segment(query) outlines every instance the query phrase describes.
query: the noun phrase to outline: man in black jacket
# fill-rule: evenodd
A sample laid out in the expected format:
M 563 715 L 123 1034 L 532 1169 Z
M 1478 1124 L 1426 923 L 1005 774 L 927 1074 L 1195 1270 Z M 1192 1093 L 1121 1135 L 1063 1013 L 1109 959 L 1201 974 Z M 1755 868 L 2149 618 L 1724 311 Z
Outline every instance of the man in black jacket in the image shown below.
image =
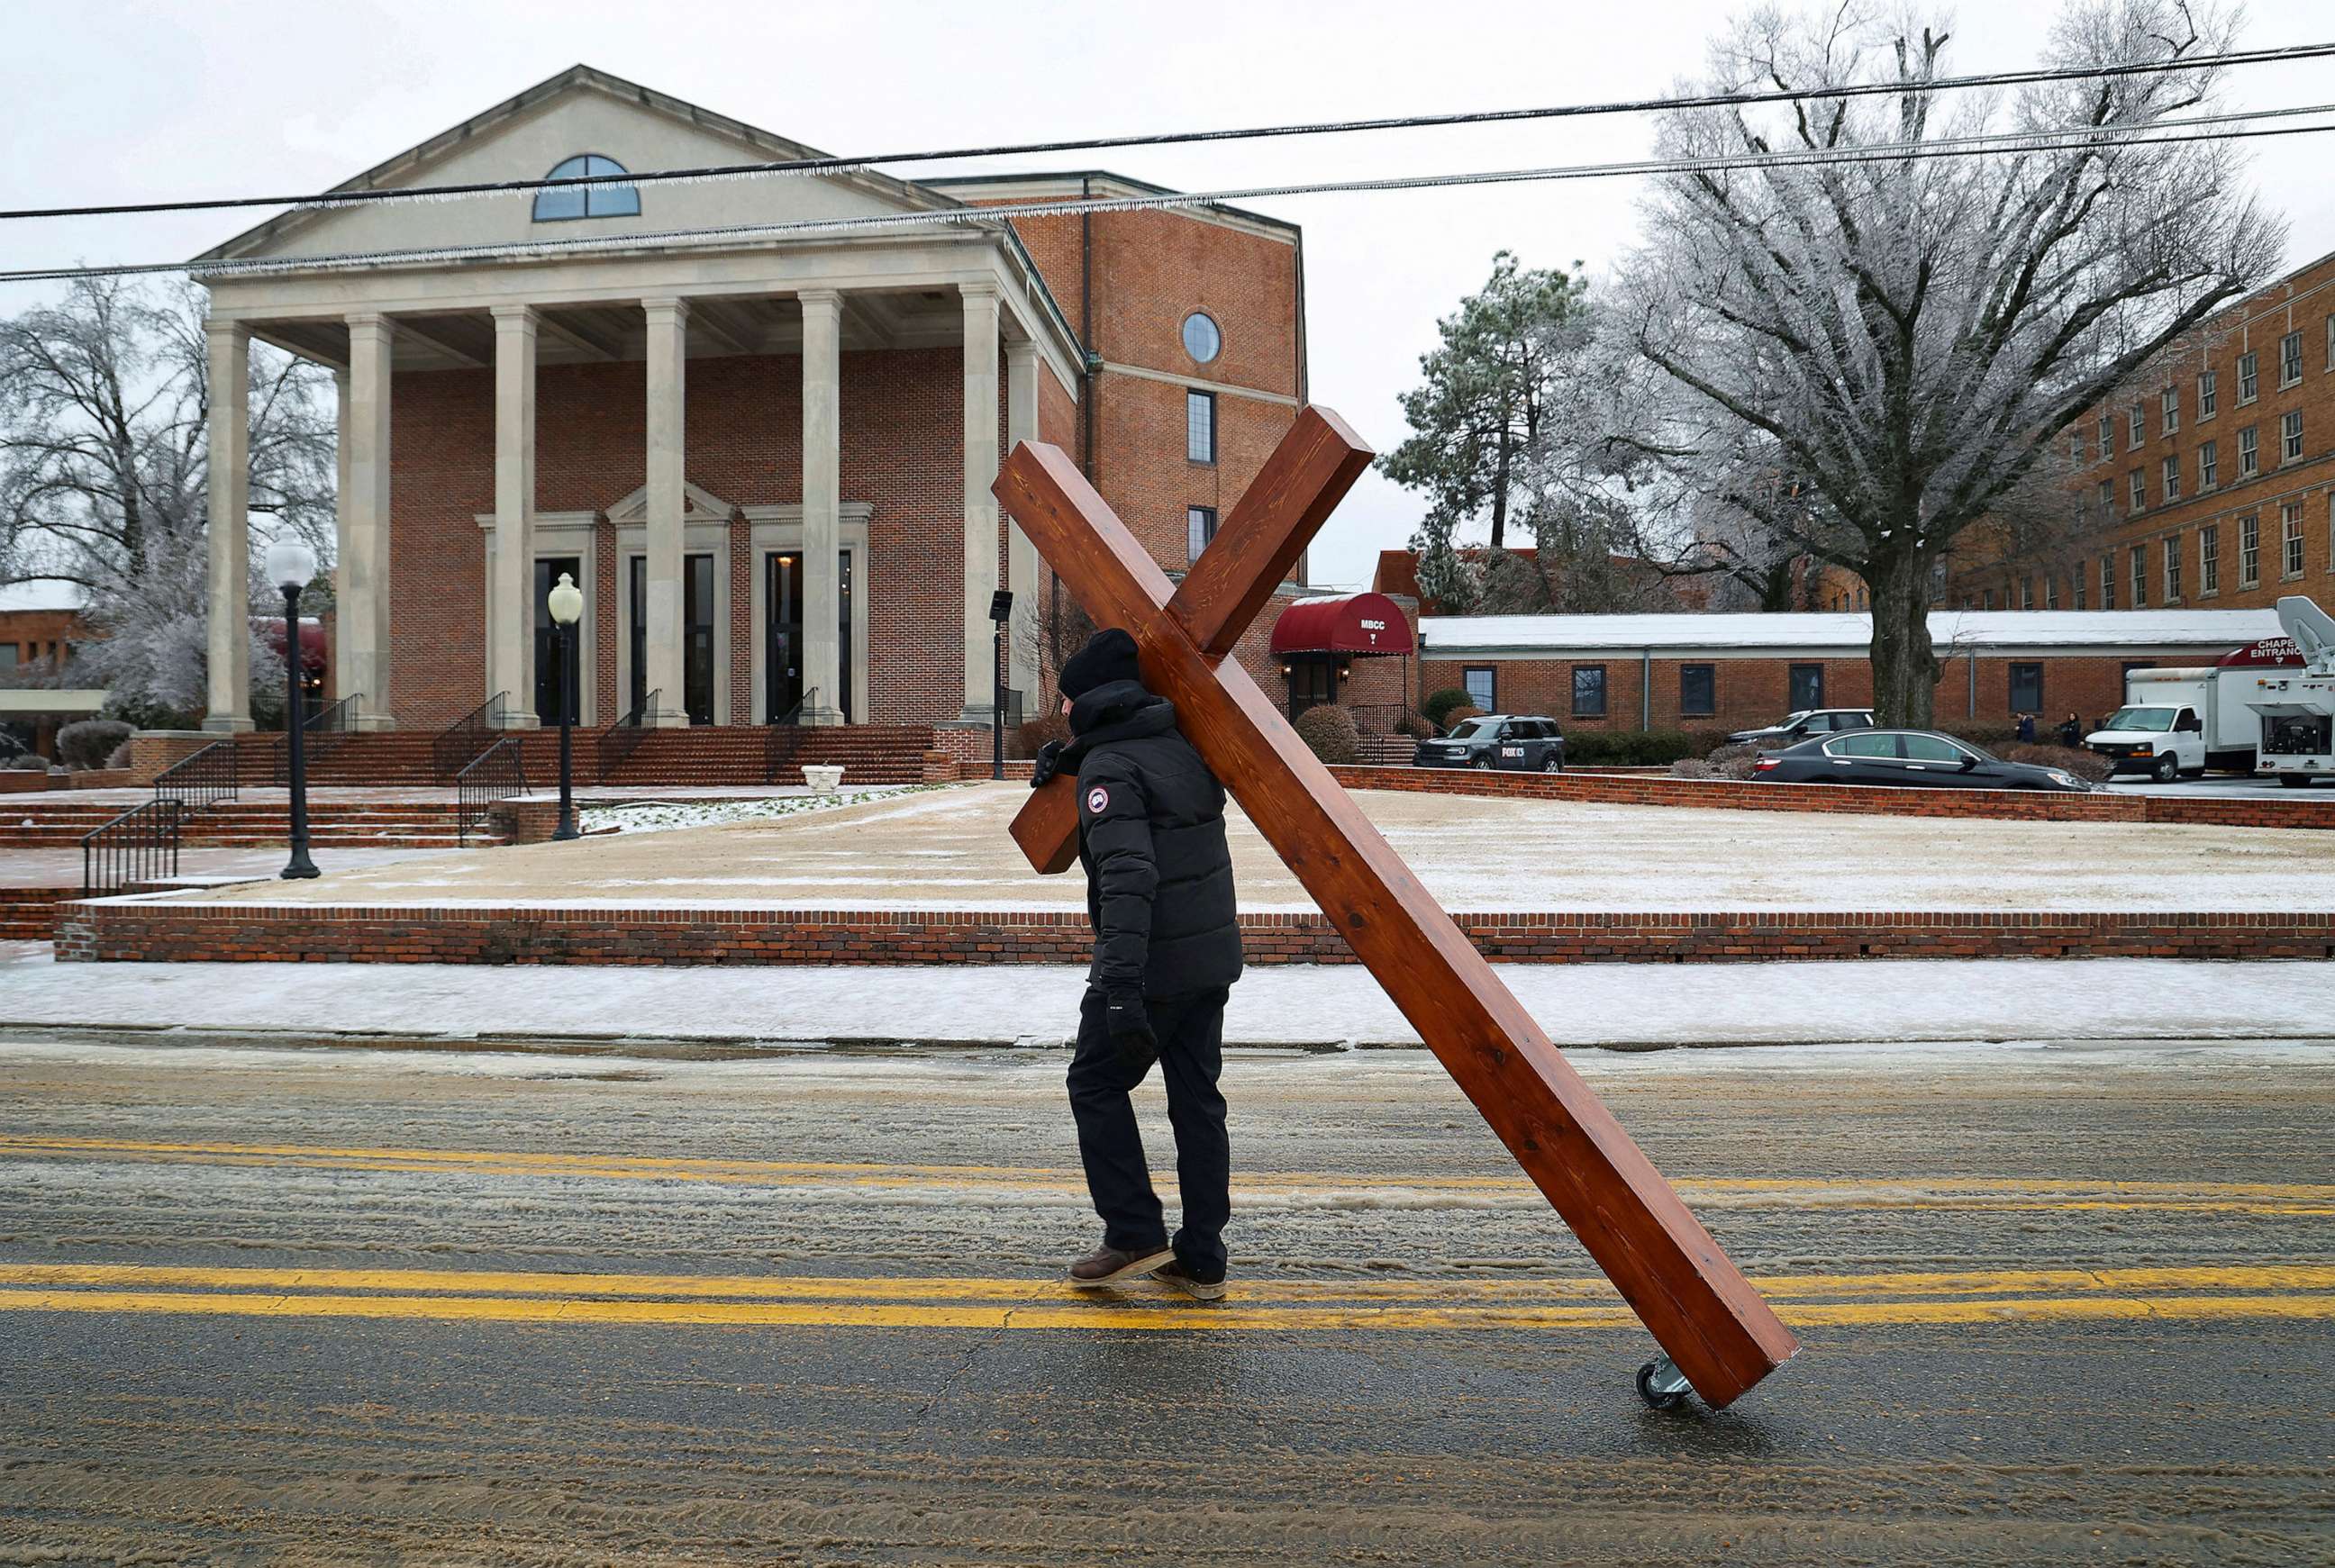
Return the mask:
M 1135 641 L 1123 629 L 1102 630 L 1063 666 L 1060 683 L 1073 738 L 1041 751 L 1032 787 L 1073 769 L 1078 779 L 1080 857 L 1087 874 L 1095 948 L 1068 1086 L 1090 1196 L 1106 1229 L 1102 1244 L 1070 1265 L 1072 1284 L 1095 1289 L 1150 1273 L 1202 1300 L 1222 1296 L 1226 1255 L 1220 1234 L 1229 1216 L 1229 1149 L 1220 1079 L 1223 1007 L 1242 963 L 1221 784 L 1177 727 L 1173 705 L 1140 685 Z M 1129 1098 L 1156 1060 L 1161 1064 L 1177 1147 L 1183 1223 L 1170 1245 Z

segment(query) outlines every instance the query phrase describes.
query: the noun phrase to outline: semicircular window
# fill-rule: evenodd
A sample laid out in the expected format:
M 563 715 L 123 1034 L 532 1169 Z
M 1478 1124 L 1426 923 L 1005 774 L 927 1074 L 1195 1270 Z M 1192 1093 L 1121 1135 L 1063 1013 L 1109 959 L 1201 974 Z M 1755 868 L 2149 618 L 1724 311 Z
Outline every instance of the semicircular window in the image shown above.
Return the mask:
M 639 215 L 641 208 L 636 187 L 627 183 L 615 185 L 555 187 L 538 191 L 532 215 L 536 221 Z M 626 174 L 622 164 L 603 155 L 588 154 L 568 158 L 553 168 L 545 178 L 553 179 L 579 179 Z

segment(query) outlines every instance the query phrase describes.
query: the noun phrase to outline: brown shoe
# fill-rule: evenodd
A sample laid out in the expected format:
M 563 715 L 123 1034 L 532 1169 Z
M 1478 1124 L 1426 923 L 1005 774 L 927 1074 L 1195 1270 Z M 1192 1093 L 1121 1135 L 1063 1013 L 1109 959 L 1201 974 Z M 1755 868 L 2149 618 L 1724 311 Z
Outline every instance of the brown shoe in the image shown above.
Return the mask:
M 1226 1284 L 1221 1276 L 1214 1280 L 1204 1279 L 1191 1271 L 1181 1260 L 1176 1260 L 1156 1271 L 1152 1277 L 1197 1300 L 1212 1302 L 1219 1300 L 1226 1294 Z
M 1174 1260 L 1173 1249 L 1166 1245 L 1129 1252 L 1105 1245 L 1100 1246 L 1071 1263 L 1068 1271 L 1068 1280 L 1074 1287 L 1092 1289 L 1109 1286 L 1129 1279 L 1149 1273 Z

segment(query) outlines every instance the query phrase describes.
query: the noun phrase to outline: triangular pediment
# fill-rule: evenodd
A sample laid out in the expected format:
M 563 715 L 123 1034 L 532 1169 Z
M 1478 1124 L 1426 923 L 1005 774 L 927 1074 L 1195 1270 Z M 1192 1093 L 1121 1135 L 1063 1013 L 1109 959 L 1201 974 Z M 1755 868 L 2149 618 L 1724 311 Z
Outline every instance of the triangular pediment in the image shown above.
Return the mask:
M 544 240 L 620 239 L 630 234 L 856 217 L 956 207 L 954 199 L 913 183 L 870 172 L 656 183 L 638 187 L 639 214 L 538 221 L 533 195 L 523 192 L 291 211 L 242 234 L 199 259 L 342 256 Z M 824 156 L 814 149 L 580 64 L 343 183 L 336 191 L 541 179 L 567 158 L 597 153 L 632 172 L 783 161 Z
M 735 508 L 732 503 L 718 497 L 693 483 L 684 481 L 684 523 L 726 522 Z M 645 524 L 649 491 L 644 485 L 606 509 L 605 514 L 613 524 L 623 526 Z

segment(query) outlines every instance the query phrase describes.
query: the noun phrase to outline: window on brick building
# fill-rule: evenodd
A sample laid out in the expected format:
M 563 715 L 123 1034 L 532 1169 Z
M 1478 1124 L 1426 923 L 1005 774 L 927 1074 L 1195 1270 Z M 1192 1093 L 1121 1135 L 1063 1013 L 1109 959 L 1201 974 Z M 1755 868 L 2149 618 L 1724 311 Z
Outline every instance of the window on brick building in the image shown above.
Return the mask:
M 1187 354 L 1197 363 L 1205 364 L 1216 359 L 1221 348 L 1221 333 L 1216 322 L 1204 312 L 1195 312 L 1186 317 L 1181 327 L 1181 342 Z
M 2325 319 L 2326 355 L 2326 369 L 2335 372 L 2335 315 L 2330 315 Z
M 2058 575 L 2054 572 L 2045 577 L 2045 606 L 2047 610 L 2057 611 L 2059 606 L 2059 590 Z
M 1715 715 L 1715 665 L 1710 663 L 1681 664 L 1679 710 L 1681 717 L 1710 717 Z
M 2109 416 L 2103 414 L 2097 421 L 2097 455 L 2099 460 L 2104 460 L 2111 455 L 2113 450 L 2113 438 L 2112 421 Z
M 2136 449 L 2142 445 L 2145 440 L 2145 411 L 2143 403 L 2136 402 L 2128 410 L 2128 449 Z
M 2217 411 L 2217 373 L 2210 369 L 2201 373 L 2197 379 L 2197 418 L 2201 421 L 2214 417 Z
M 2116 609 L 2115 577 L 2115 561 L 2112 554 L 2100 557 L 2099 571 L 2100 608 L 2104 610 Z
M 2209 440 L 2201 444 L 2197 451 L 2200 490 L 2210 490 L 2217 484 L 2217 447 L 2214 441 Z
M 2020 587 L 2020 607 L 2022 611 L 2032 610 L 2034 606 L 2034 590 L 2033 579 L 2031 576 L 2021 577 Z
M 1215 393 L 1187 390 L 1187 460 L 1198 463 L 1214 464 L 1216 460 L 1217 449 Z
M 2238 357 L 2239 384 L 2239 402 L 2242 406 L 2254 402 L 2258 395 L 2258 362 L 2256 353 L 2247 353 Z
M 1215 508 L 1187 507 L 1187 564 L 1196 563 L 1214 537 L 1217 527 L 1217 513 Z
M 2080 465 L 2085 460 L 2085 453 L 2083 437 L 2079 429 L 2074 429 L 2069 431 L 2069 455 L 2072 463 Z
M 2286 412 L 2282 419 L 2282 435 L 2281 463 L 2290 463 L 2300 460 L 2303 453 L 2302 412 L 2299 409 Z
M 2169 435 L 2178 431 L 2179 425 L 2179 401 L 2177 390 L 2169 388 L 2161 393 L 2161 433 Z
M 2165 599 L 2167 604 L 2179 602 L 2183 593 L 2183 554 L 2180 535 L 2175 534 L 2166 537 L 2162 543 Z
M 2200 529 L 2200 597 L 2218 595 L 2220 566 L 2218 549 L 2218 526 L 2209 525 Z
M 2114 515 L 2112 481 L 2101 480 L 2098 488 L 2098 498 L 2103 519 L 2112 518 Z
M 2239 432 L 2239 474 L 2242 479 L 2254 477 L 2259 471 L 2258 430 L 2251 426 Z
M 1603 665 L 1576 665 L 1572 667 L 1572 711 L 1574 717 L 1603 717 L 1606 712 L 1606 671 Z
M 1470 666 L 1463 669 L 1463 686 L 1468 694 L 1470 704 L 1485 713 L 1497 712 L 1497 694 L 1496 666 Z
M 2129 472 L 2128 479 L 2130 510 L 2136 515 L 2146 508 L 2146 503 L 2145 472 L 2136 467 Z
M 1792 711 L 1814 710 L 1825 707 L 1825 666 L 1821 663 L 1793 663 L 1788 669 L 1788 708 Z
M 539 189 L 534 201 L 532 218 L 537 222 L 641 214 L 637 188 L 628 183 L 603 186 L 573 186 Z M 586 179 L 625 174 L 627 169 L 615 160 L 596 153 L 572 157 L 557 164 L 545 178 L 551 179 Z
M 1982 590 L 1981 598 L 1981 606 L 1984 610 L 1991 611 L 1994 609 L 1994 591 L 1991 586 Z
M 2070 574 L 2072 591 L 2073 608 L 2079 611 L 2087 609 L 2088 584 L 2086 574 L 2079 568 Z
M 2130 607 L 2136 609 L 2146 607 L 2147 601 L 2147 546 L 2144 543 L 2133 546 L 2129 552 L 2131 595 Z
M 2164 500 L 2170 502 L 2178 498 L 2180 492 L 2180 460 L 2177 454 L 2168 454 L 2162 460 L 2162 485 Z
M 2240 518 L 2240 587 L 2252 589 L 2260 584 L 2260 539 L 2259 518 L 2253 517 Z
M 2043 706 L 2043 665 L 2039 663 L 2013 662 L 2009 666 L 2009 705 L 2013 713 L 2041 713 Z
M 2290 332 L 2282 338 L 2280 346 L 2281 388 L 2295 385 L 2301 381 L 2302 373 L 2302 340 L 2301 332 Z
M 2281 506 L 2282 576 L 2288 580 L 2302 576 L 2304 557 L 2301 508 L 2299 503 L 2291 503 Z

